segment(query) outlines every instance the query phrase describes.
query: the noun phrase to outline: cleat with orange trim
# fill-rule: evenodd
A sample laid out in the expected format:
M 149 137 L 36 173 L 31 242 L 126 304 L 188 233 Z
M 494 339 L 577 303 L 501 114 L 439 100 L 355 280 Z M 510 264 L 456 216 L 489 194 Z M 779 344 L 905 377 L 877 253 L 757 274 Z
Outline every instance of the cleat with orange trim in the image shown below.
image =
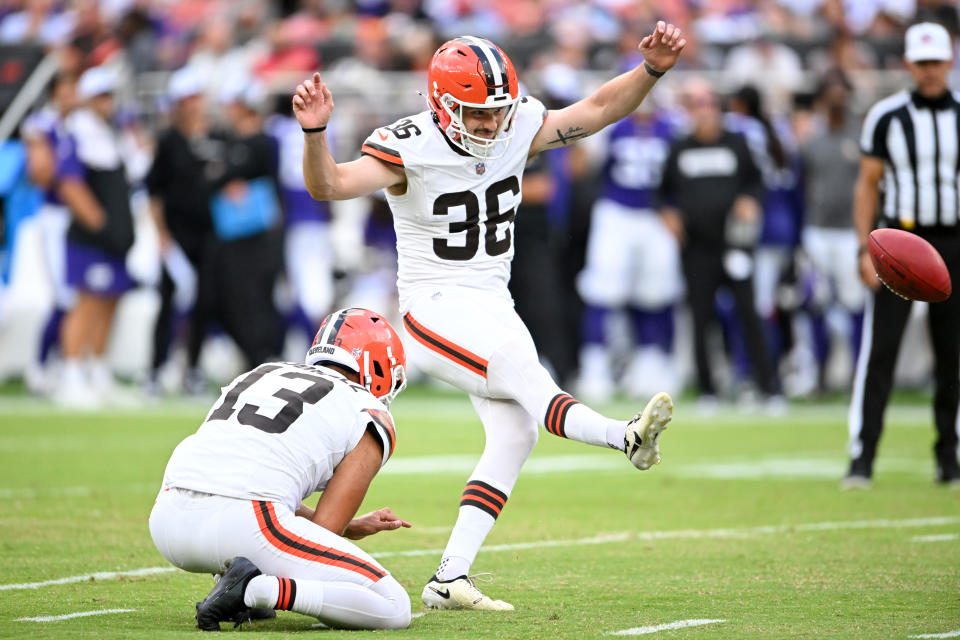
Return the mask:
M 229 562 L 227 570 L 205 599 L 197 605 L 197 627 L 204 631 L 220 631 L 219 622 L 224 621 L 234 621 L 237 625 L 250 618 L 245 615 L 249 610 L 244 601 L 244 593 L 246 586 L 253 577 L 261 574 L 260 570 L 246 558 L 238 556 Z
M 501 600 L 493 600 L 481 592 L 474 583 L 471 577 L 464 575 L 448 581 L 440 581 L 434 575 L 422 590 L 422 601 L 427 607 L 435 609 L 454 609 L 500 611 L 514 611 L 514 606 Z
M 669 394 L 662 392 L 655 395 L 648 403 L 642 412 L 636 416 L 628 423 L 624 440 L 626 455 L 633 465 L 641 470 L 649 469 L 652 465 L 660 463 L 661 458 L 658 443 L 660 434 L 665 430 L 673 415 L 673 403 Z

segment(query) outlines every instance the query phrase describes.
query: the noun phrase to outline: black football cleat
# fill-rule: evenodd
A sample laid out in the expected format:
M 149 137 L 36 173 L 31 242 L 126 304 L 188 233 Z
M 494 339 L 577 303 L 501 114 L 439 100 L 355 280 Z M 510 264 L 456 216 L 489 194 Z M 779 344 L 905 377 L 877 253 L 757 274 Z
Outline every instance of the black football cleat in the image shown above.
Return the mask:
M 219 622 L 224 621 L 234 621 L 236 626 L 250 619 L 249 609 L 244 602 L 244 595 L 245 587 L 252 578 L 261 574 L 260 570 L 247 559 L 242 557 L 237 557 L 229 562 L 228 569 L 204 600 L 197 605 L 197 612 L 196 616 L 198 628 L 204 631 L 220 631 Z

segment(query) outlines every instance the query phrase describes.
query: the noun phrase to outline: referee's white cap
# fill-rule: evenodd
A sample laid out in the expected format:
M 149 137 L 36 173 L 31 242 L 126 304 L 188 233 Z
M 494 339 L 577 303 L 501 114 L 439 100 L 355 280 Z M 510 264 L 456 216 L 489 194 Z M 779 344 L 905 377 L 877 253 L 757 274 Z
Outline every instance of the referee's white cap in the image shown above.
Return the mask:
M 908 62 L 914 62 L 932 60 L 944 61 L 953 59 L 953 48 L 951 38 L 947 30 L 941 25 L 929 22 L 925 22 L 912 25 L 907 29 L 905 37 L 905 48 L 904 59 Z

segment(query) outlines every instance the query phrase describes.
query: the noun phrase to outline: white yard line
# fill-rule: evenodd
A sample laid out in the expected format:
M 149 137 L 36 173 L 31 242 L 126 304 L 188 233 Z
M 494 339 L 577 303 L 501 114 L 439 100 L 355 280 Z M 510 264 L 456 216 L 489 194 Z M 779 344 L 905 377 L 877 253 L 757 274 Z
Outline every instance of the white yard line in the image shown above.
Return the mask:
M 791 420 L 805 420 L 816 422 L 833 418 L 838 424 L 845 423 L 849 405 L 843 401 L 813 405 L 791 404 L 788 411 L 789 420 L 774 420 L 760 412 L 748 413 L 739 411 L 734 407 L 722 406 L 718 413 L 708 419 L 695 416 L 683 427 L 693 429 L 723 429 L 753 427 L 761 424 L 769 428 L 797 428 Z M 456 392 L 409 398 L 402 395 L 392 408 L 395 418 L 400 422 L 427 413 L 441 419 L 445 417 L 476 419 L 470 403 L 465 395 Z M 195 416 L 198 426 L 215 398 L 197 400 L 170 398 L 158 403 L 145 403 L 139 407 L 116 407 L 98 412 L 106 415 L 126 415 L 139 416 L 145 409 L 166 415 Z M 58 407 L 47 400 L 24 396 L 5 398 L 0 406 L 0 416 L 69 415 L 69 410 Z M 930 403 L 889 406 L 886 413 L 887 420 L 899 422 L 896 428 L 930 429 Z M 606 414 L 626 419 L 637 411 L 638 407 L 624 402 L 616 402 L 595 407 Z M 690 404 L 681 404 L 679 408 L 693 415 Z M 476 427 L 481 428 L 477 419 Z
M 927 634 L 912 635 L 908 638 L 919 639 L 934 639 L 951 638 L 960 637 L 960 629 L 957 630 L 949 631 L 950 632 Z
M 616 631 L 608 632 L 608 635 L 614 635 L 627 636 L 651 634 L 661 631 L 685 628 L 726 622 L 722 619 L 691 619 L 689 620 L 682 620 L 659 625 L 638 627 Z
M 108 614 L 132 612 L 137 611 L 134 609 L 107 609 L 103 610 L 99 610 L 80 612 L 54 616 L 48 616 L 28 617 L 16 619 L 15 621 L 46 622 L 60 621 L 69 619 L 92 616 Z
M 123 576 L 140 576 L 178 571 L 175 567 L 166 566 L 164 567 L 151 567 L 125 571 L 111 572 L 100 572 L 29 583 L 7 584 L 0 585 L 0 591 L 7 590 L 12 590 L 35 589 L 48 586 L 90 581 L 91 580 L 105 580 L 112 579 Z
M 658 474 L 687 478 L 764 480 L 773 477 L 804 479 L 841 478 L 850 462 L 845 458 L 832 457 L 765 456 L 730 460 L 723 462 L 674 464 L 658 469 Z M 633 468 L 624 465 L 623 457 L 606 453 L 532 456 L 524 465 L 521 475 L 603 471 L 631 473 Z M 474 469 L 479 455 L 431 455 L 427 456 L 398 457 L 391 460 L 380 473 L 384 475 L 468 474 Z M 878 461 L 877 470 L 881 472 L 895 472 L 922 475 L 928 474 L 926 460 L 901 458 Z
M 645 541 L 681 539 L 734 538 L 747 538 L 756 536 L 805 532 L 949 526 L 960 524 L 960 516 L 949 517 L 945 516 L 894 520 L 888 519 L 789 524 L 738 528 L 696 529 L 665 531 L 617 532 L 605 533 L 586 538 L 559 540 L 547 540 L 484 546 L 483 551 L 490 552 L 592 545 L 622 542 L 633 540 Z M 54 585 L 116 578 L 122 576 L 136 576 L 178 571 L 168 566 L 164 567 L 153 567 L 117 572 L 101 572 L 37 582 L 0 585 L 0 590 L 34 589 Z M 370 555 L 379 558 L 420 556 L 442 554 L 443 548 L 377 552 Z
M 930 517 L 898 520 L 872 520 L 829 522 L 751 527 L 746 528 L 700 529 L 666 531 L 605 533 L 594 537 L 563 540 L 551 540 L 483 546 L 486 552 L 555 547 L 583 546 L 637 540 L 644 541 L 677 539 L 742 538 L 783 533 L 869 529 L 903 528 L 952 525 L 960 522 L 960 517 Z M 441 553 L 443 548 L 372 553 L 374 557 L 380 558 L 434 555 Z
M 845 458 L 805 458 L 772 456 L 715 463 L 674 464 L 656 471 L 661 475 L 692 479 L 735 480 L 763 480 L 771 478 L 786 478 L 801 480 L 840 479 L 847 468 L 848 462 Z M 522 472 L 523 476 L 559 473 L 594 472 L 635 473 L 622 457 L 607 452 L 596 454 L 553 455 L 535 456 L 527 461 Z M 468 476 L 477 463 L 478 455 L 438 455 L 431 456 L 399 457 L 391 460 L 380 473 L 384 475 L 435 475 L 450 474 Z M 0 500 L 26 500 L 71 497 L 85 497 L 108 492 L 117 492 L 155 494 L 159 489 L 158 483 L 130 483 L 98 486 L 80 486 L 0 488 Z M 894 472 L 921 475 L 929 474 L 925 461 L 902 458 L 878 461 L 877 470 L 881 472 Z
M 951 541 L 960 539 L 960 534 L 955 533 L 951 534 L 941 534 L 935 535 L 915 536 L 910 539 L 911 542 L 938 542 Z

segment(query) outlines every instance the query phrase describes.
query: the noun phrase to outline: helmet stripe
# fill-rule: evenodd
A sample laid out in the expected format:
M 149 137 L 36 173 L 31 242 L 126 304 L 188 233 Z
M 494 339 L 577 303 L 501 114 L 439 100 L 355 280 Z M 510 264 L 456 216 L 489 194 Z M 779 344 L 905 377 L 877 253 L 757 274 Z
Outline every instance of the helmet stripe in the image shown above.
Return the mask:
M 501 56 L 492 43 L 483 39 L 471 36 L 465 36 L 459 39 L 467 44 L 479 58 L 485 77 L 488 96 L 501 95 L 509 90 L 505 65 Z
M 495 65 L 499 70 L 499 74 L 501 81 L 497 83 L 498 86 L 495 93 L 498 95 L 509 94 L 509 78 L 507 74 L 507 68 L 499 50 L 489 42 L 489 51 Z
M 345 320 L 348 313 L 353 309 L 348 308 L 340 311 L 334 321 L 326 325 L 323 335 L 317 340 L 317 344 L 333 344 Z

